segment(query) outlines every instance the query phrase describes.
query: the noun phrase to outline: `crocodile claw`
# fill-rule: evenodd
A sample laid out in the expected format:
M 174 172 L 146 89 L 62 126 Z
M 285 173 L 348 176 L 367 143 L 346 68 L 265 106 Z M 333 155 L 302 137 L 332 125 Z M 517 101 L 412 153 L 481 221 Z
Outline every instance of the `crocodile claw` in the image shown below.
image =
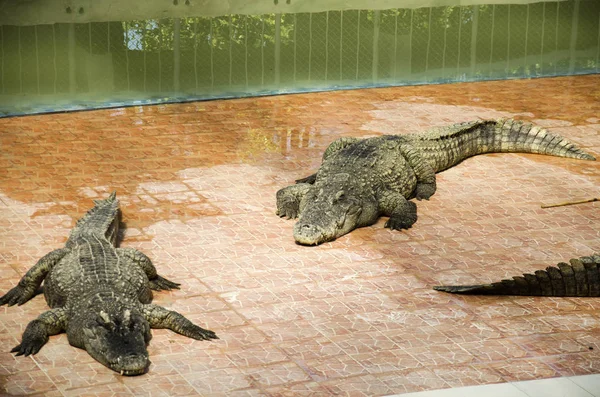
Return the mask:
M 180 284 L 176 283 L 157 275 L 155 279 L 149 280 L 149 288 L 156 291 L 166 290 L 179 289 Z
M 21 305 L 25 303 L 34 296 L 35 291 L 30 291 L 21 285 L 17 285 L 17 286 L 13 288 L 3 296 L 0 299 L 0 306 L 7 304 L 8 306 L 12 306 L 16 304 Z

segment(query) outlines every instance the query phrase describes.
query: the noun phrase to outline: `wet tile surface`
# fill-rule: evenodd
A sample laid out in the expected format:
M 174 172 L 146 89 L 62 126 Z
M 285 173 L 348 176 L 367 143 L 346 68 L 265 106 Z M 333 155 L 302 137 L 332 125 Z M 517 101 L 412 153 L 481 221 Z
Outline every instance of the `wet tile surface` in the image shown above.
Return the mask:
M 438 191 L 430 201 L 418 203 L 419 220 L 410 231 L 393 232 L 383 228 L 384 220 L 318 247 L 299 247 L 292 239 L 293 222 L 275 216 L 275 191 L 315 171 L 326 146 L 338 137 L 418 132 L 429 127 L 480 118 L 511 117 L 533 121 L 574 141 L 586 150 L 600 157 L 600 75 L 577 77 L 362 90 L 106 110 L 4 119 L 0 120 L 0 272 L 0 292 L 5 293 L 44 254 L 63 245 L 74 222 L 92 205 L 92 201 L 116 189 L 127 228 L 122 246 L 139 248 L 152 258 L 161 274 L 182 284 L 181 290 L 154 294 L 156 303 L 179 311 L 199 325 L 216 331 L 221 340 L 208 342 L 194 341 L 165 330 L 154 330 L 149 350 L 153 363 L 147 376 L 126 379 L 98 364 L 84 352 L 68 345 L 65 335 L 54 336 L 34 358 L 13 357 L 6 351 L 19 341 L 26 324 L 48 308 L 41 295 L 21 307 L 0 308 L 0 382 L 1 393 L 63 395 L 206 395 L 275 396 L 298 395 L 383 395 L 494 383 L 600 373 L 600 301 L 594 299 L 507 297 L 457 297 L 430 290 L 435 284 L 488 282 L 527 272 L 600 250 L 600 202 L 541 210 L 540 204 L 599 197 L 600 163 L 524 154 L 491 154 L 472 158 L 438 175 Z

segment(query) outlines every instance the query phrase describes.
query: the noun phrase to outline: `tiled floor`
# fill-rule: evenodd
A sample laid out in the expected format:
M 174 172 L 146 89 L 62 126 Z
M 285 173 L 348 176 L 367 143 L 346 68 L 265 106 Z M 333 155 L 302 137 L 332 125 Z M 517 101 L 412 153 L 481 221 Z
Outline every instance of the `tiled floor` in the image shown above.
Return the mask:
M 533 121 L 563 135 L 600 157 L 600 75 L 562 78 L 362 90 L 108 110 L 0 119 L 0 292 L 5 293 L 44 254 L 63 245 L 75 220 L 91 206 L 91 200 L 117 190 L 127 228 L 122 246 L 139 248 L 153 259 L 161 274 L 182 284 L 182 290 L 155 294 L 156 303 L 178 310 L 203 327 L 216 331 L 221 340 L 200 343 L 164 330 L 154 330 L 149 350 L 153 363 L 147 376 L 124 378 L 94 361 L 88 354 L 69 345 L 64 334 L 55 337 L 33 358 L 14 357 L 7 351 L 18 342 L 26 324 L 48 308 L 41 295 L 21 307 L 0 308 L 0 394 L 153 396 L 198 395 L 385 395 L 495 383 L 600 373 L 600 299 L 505 297 L 457 297 L 431 290 L 437 284 L 484 282 L 519 274 L 600 250 L 600 202 L 541 210 L 539 205 L 600 196 L 600 163 L 524 154 L 493 154 L 472 158 L 438 175 L 438 191 L 429 202 L 419 202 L 419 220 L 411 230 L 402 232 L 383 229 L 384 220 L 318 247 L 297 246 L 292 239 L 292 222 L 275 216 L 275 191 L 317 170 L 324 147 L 338 137 L 410 132 L 470 119 L 508 116 Z

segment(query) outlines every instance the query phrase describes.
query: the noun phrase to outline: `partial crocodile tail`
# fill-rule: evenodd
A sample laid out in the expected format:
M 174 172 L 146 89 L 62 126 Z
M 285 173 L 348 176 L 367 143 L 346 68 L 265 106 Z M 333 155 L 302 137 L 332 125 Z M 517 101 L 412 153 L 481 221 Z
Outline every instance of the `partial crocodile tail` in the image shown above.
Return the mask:
M 435 128 L 422 134 L 413 135 L 414 142 L 421 150 L 423 154 L 435 168 L 436 172 L 449 168 L 467 158 L 476 155 L 485 153 L 516 152 L 533 153 L 589 160 L 595 160 L 594 156 L 585 152 L 569 141 L 557 134 L 553 134 L 541 127 L 510 119 L 500 119 L 495 121 L 491 120 L 476 121 L 452 125 L 447 127 Z
M 116 197 L 116 192 L 112 192 L 106 199 L 102 199 L 94 200 L 95 206 L 88 211 L 84 216 L 77 221 L 75 226 L 70 233 L 69 241 L 74 241 L 78 236 L 89 234 L 103 235 L 116 246 L 117 242 L 120 218 L 119 201 Z
M 570 264 L 561 262 L 555 267 L 548 267 L 544 270 L 535 271 L 535 274 L 526 274 L 514 277 L 510 280 L 504 280 L 495 283 L 469 286 L 434 286 L 435 290 L 459 294 L 490 295 L 515 295 L 538 296 L 562 296 L 585 297 L 600 297 L 600 252 L 592 255 L 570 260 Z

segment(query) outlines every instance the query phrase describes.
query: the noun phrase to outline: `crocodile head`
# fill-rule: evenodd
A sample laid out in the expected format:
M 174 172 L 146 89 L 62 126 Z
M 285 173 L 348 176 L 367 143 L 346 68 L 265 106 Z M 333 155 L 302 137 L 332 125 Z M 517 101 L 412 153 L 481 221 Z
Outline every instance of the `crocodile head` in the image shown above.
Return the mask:
M 83 344 L 88 353 L 99 362 L 122 375 L 139 375 L 147 372 L 150 362 L 146 346 L 151 337 L 149 323 L 139 314 L 126 309 L 118 312 L 109 314 L 101 310 L 97 315 L 88 317 L 87 325 L 83 329 Z
M 346 172 L 329 176 L 323 180 L 317 180 L 301 201 L 299 218 L 293 229 L 294 240 L 298 243 L 304 245 L 316 245 L 333 240 L 359 227 L 372 224 L 377 220 L 378 210 L 377 202 L 373 194 L 351 175 Z

